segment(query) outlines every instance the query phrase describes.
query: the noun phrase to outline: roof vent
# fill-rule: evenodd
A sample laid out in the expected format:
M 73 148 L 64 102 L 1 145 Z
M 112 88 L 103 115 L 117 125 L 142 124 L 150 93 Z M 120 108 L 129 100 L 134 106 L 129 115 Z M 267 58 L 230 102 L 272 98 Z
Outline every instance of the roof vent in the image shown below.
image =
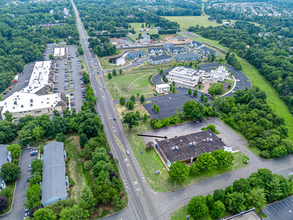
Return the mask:
M 165 141 L 168 143 L 169 143 L 169 140 Z
M 193 142 L 193 146 L 196 146 L 196 142 Z
M 209 138 L 206 138 L 206 142 L 209 142 Z
M 17 103 L 17 101 L 14 101 L 15 106 Z
M 22 108 L 25 106 L 21 105 L 21 109 Z
M 208 140 L 211 142 L 214 140 L 211 138 Z
M 182 143 L 182 140 L 179 141 Z
M 179 148 L 178 145 L 177 147 L 176 145 L 175 148 L 178 152 Z
M 13 109 L 15 109 L 15 106 L 13 106 Z
M 175 149 L 175 147 L 170 148 L 172 149 L 173 152 Z
M 33 102 L 33 99 L 30 99 L 30 102 Z
M 206 139 L 203 139 L 203 142 L 206 142 Z
M 32 107 L 33 105 L 31 102 L 30 106 Z
M 210 133 L 209 136 L 212 137 L 212 133 Z
M 194 145 L 193 144 L 191 141 L 189 144 L 190 147 Z

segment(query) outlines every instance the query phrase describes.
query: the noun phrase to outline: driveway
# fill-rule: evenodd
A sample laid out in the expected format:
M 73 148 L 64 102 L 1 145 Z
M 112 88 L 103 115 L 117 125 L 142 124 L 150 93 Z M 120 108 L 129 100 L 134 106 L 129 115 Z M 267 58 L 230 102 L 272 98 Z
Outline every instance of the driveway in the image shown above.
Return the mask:
M 14 199 L 12 209 L 9 214 L 5 215 L 1 217 L 0 216 L 1 220 L 19 220 L 24 218 L 24 208 L 23 203 L 25 203 L 26 199 L 26 195 L 27 179 L 29 174 L 28 169 L 29 164 L 31 160 L 30 155 L 30 149 L 24 149 L 21 155 L 20 161 L 20 165 L 22 173 L 21 173 L 19 178 L 16 183 L 16 186 L 14 195 Z

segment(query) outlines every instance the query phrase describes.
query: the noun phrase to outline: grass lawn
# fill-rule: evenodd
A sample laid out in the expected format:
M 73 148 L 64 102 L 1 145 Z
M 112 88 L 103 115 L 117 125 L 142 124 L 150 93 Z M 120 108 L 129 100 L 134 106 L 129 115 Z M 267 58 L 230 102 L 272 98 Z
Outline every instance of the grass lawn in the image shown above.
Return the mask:
M 127 65 L 129 65 L 129 63 L 125 63 L 124 65 L 117 65 L 109 63 L 109 59 L 104 59 L 100 57 L 99 58 L 99 59 L 102 69 L 106 69 L 104 70 L 110 69 L 119 68 L 123 67 Z
M 115 107 L 117 112 L 120 119 L 121 121 L 123 117 L 126 113 L 139 111 L 140 113 L 140 118 L 142 118 L 144 114 L 147 114 L 149 117 L 149 113 L 147 111 L 140 102 L 136 102 L 134 105 L 134 106 L 133 110 L 128 110 L 125 105 L 115 104 Z M 151 103 L 153 102 L 150 101 L 146 101 L 148 102 L 144 102 L 144 104 Z
M 83 167 L 84 162 L 80 156 L 80 153 L 79 138 L 78 134 L 74 132 L 68 135 L 67 136 L 67 140 L 64 142 L 64 146 L 66 150 L 70 156 L 70 159 L 67 164 L 67 172 L 69 177 L 75 182 L 74 186 L 70 188 L 70 198 L 75 198 L 78 202 L 78 199 L 81 194 L 82 189 L 85 184 L 85 177 L 84 175 L 85 171 Z M 88 177 L 87 175 L 87 181 L 89 181 Z
M 257 69 L 253 66 L 246 60 L 239 57 L 235 54 L 235 55 L 242 66 L 242 70 L 241 71 L 248 76 L 252 83 L 252 85 L 256 85 L 257 86 L 262 90 L 266 92 L 267 98 L 267 102 L 274 110 L 277 115 L 284 118 L 285 120 L 286 125 L 289 130 L 289 138 L 293 141 L 293 132 L 290 132 L 291 131 L 293 130 L 293 117 L 285 103 L 281 100 L 278 94 L 275 90 L 265 78 L 260 74 L 259 73 Z M 230 49 L 221 45 L 216 41 L 205 38 L 200 36 L 196 38 L 189 37 L 185 35 L 188 38 L 196 40 L 202 42 L 206 42 L 214 45 L 220 48 L 224 49 L 228 51 Z M 220 54 L 218 55 L 222 54 L 224 53 L 218 53 Z M 220 55 L 219 57 L 216 58 L 220 58 Z
M 85 71 L 89 74 L 86 62 L 84 61 L 86 60 L 80 60 L 82 69 L 82 71 Z
M 118 74 L 114 76 L 109 80 L 107 75 L 104 75 L 104 78 L 113 100 L 118 100 L 122 96 L 126 98 L 130 98 L 132 94 L 136 96 L 137 93 L 140 93 L 140 95 L 144 95 L 146 97 L 150 97 L 153 95 L 155 88 L 151 86 L 148 79 L 150 75 L 154 73 L 156 71 L 147 69 L 148 70 L 143 70 L 137 71 L 135 69 L 128 71 L 124 71 L 122 75 Z
M 208 18 L 211 16 L 206 15 L 204 16 L 165 16 L 163 17 L 171 21 L 173 21 L 179 23 L 180 27 L 180 28 L 187 29 L 191 26 L 195 26 L 197 25 L 206 27 L 211 26 L 219 26 L 223 24 L 214 23 L 213 21 L 209 21 Z M 227 20 L 223 20 L 224 23 Z
M 225 173 L 242 168 L 246 166 L 242 161 L 244 154 L 241 152 L 234 153 L 234 165 L 228 170 L 224 169 L 214 170 L 207 172 L 205 172 L 197 176 L 188 176 L 185 182 L 181 185 L 175 187 L 174 183 L 168 182 L 168 173 L 163 163 L 157 154 L 154 149 L 147 151 L 145 149 L 145 144 L 141 136 L 137 136 L 138 133 L 152 129 L 149 124 L 149 120 L 145 122 L 140 121 L 138 127 L 135 127 L 131 130 L 127 129 L 127 125 L 123 124 L 123 127 L 129 142 L 135 155 L 138 162 L 150 187 L 156 191 L 163 192 L 167 192 L 171 191 L 194 184 Z M 155 171 L 161 170 L 160 175 L 155 175 Z M 143 151 L 145 153 L 139 153 Z
M 186 205 L 181 207 L 180 208 L 173 212 L 170 218 L 170 220 L 185 220 L 188 214 L 189 216 L 190 214 L 188 210 L 188 205 Z M 190 216 L 190 220 L 211 220 L 215 219 L 211 217 L 209 213 L 208 215 L 203 217 L 204 218 L 198 219 L 196 219 Z M 232 213 L 230 213 L 226 211 L 224 211 L 220 217 L 221 218 L 222 218 L 231 214 Z
M 144 26 L 144 28 L 140 27 L 142 26 L 142 24 L 146 25 L 144 24 L 146 23 L 129 23 L 131 26 L 131 28 L 135 28 L 134 29 L 136 33 L 137 34 L 134 34 L 130 35 L 131 38 L 135 40 L 138 36 L 139 33 L 149 33 L 150 35 L 153 34 L 158 34 L 158 32 L 151 28 L 146 28 L 149 30 L 145 32 L 141 32 L 138 30 L 142 29 L 146 29 L 145 28 Z

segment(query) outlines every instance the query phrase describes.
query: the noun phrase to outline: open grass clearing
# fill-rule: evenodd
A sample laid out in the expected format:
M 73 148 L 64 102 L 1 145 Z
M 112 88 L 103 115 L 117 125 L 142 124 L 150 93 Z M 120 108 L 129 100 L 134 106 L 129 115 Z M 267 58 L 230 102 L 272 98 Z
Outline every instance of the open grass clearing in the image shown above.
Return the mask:
M 123 72 L 120 76 L 119 72 L 116 76 L 112 76 L 112 79 L 108 79 L 108 75 L 104 75 L 104 78 L 113 100 L 117 100 L 121 97 L 130 98 L 132 94 L 136 96 L 137 93 L 146 97 L 150 97 L 153 95 L 155 88 L 151 86 L 148 79 L 150 75 L 154 73 L 154 71 L 152 70 L 143 70 L 139 71 L 127 71 Z
M 145 122 L 140 121 L 139 126 L 132 128 L 134 129 L 129 130 L 126 124 L 123 124 L 123 127 L 129 142 L 142 171 L 150 187 L 156 191 L 163 192 L 167 192 L 171 191 L 206 180 L 210 178 L 218 176 L 225 173 L 245 167 L 248 165 L 243 164 L 242 160 L 244 155 L 241 151 L 234 153 L 234 164 L 231 168 L 227 169 L 220 169 L 202 173 L 197 176 L 188 176 L 183 184 L 175 187 L 175 184 L 168 180 L 169 176 L 166 168 L 154 149 L 146 152 L 145 144 L 142 138 L 136 134 L 152 129 L 149 123 L 149 119 Z M 162 172 L 158 175 L 155 175 L 155 171 L 159 170 Z
M 83 172 L 84 174 L 83 163 L 84 163 L 80 155 L 79 137 L 77 133 L 74 132 L 74 133 L 67 135 L 67 139 L 64 143 L 65 148 L 69 155 L 70 155 L 70 159 L 67 163 L 67 172 L 70 178 L 74 181 L 75 185 L 74 186 L 70 188 L 70 198 L 73 198 L 77 200 L 77 201 L 81 194 L 82 189 L 85 184 L 85 178 Z M 87 178 L 88 180 L 88 175 Z
M 266 92 L 267 98 L 266 102 L 271 106 L 277 115 L 284 118 L 285 120 L 286 125 L 289 131 L 289 137 L 292 141 L 293 139 L 293 117 L 289 110 L 287 106 L 280 98 L 278 94 L 275 90 L 265 78 L 259 72 L 255 67 L 251 65 L 248 61 L 244 59 L 239 57 L 235 54 L 235 55 L 242 66 L 242 70 L 241 71 L 247 76 L 248 76 L 253 85 L 257 86 L 262 90 Z M 218 43 L 217 41 L 208 39 L 200 36 L 196 38 L 194 38 L 184 35 L 186 37 L 201 42 L 206 42 L 214 45 L 220 48 L 224 49 L 228 51 L 230 49 L 228 48 L 223 46 Z M 218 53 L 220 54 L 218 55 L 222 54 L 224 53 Z M 220 56 L 216 58 L 220 58 Z M 215 48 L 212 49 L 216 50 Z
M 221 24 L 216 23 L 212 21 L 210 21 L 207 19 L 211 16 L 206 15 L 204 16 L 165 16 L 163 17 L 170 21 L 177 22 L 180 26 L 180 28 L 187 29 L 191 26 L 195 26 L 197 25 L 206 27 L 211 26 L 220 26 Z M 223 21 L 224 23 L 224 20 Z
M 139 33 L 145 33 L 153 34 L 157 34 L 159 33 L 152 28 L 154 28 L 153 26 L 151 27 L 146 28 L 145 25 L 145 23 L 129 23 L 131 26 L 131 28 L 135 28 L 134 29 L 136 33 L 137 34 L 135 34 L 131 36 L 135 36 L 137 37 Z M 148 29 L 148 31 L 142 32 L 139 30 L 142 29 Z M 142 24 L 144 24 L 144 28 L 142 28 Z
M 129 63 L 125 63 L 124 65 L 117 65 L 110 63 L 109 64 L 109 59 L 104 59 L 100 57 L 99 58 L 99 59 L 102 69 L 106 70 L 110 69 L 119 68 L 129 65 Z
M 188 205 L 187 205 L 180 207 L 180 208 L 173 212 L 171 216 L 170 215 L 170 220 L 185 220 L 188 214 L 189 216 L 190 214 L 190 212 L 188 210 Z M 191 216 L 190 215 L 190 220 L 213 220 L 215 219 L 211 217 L 209 213 L 208 215 L 207 215 L 200 219 L 196 219 Z M 223 217 L 231 215 L 231 213 L 224 211 L 220 217 L 219 219 L 223 218 Z
M 140 113 L 140 118 L 142 118 L 144 114 L 147 114 L 149 117 L 149 114 L 142 104 L 140 102 L 136 102 L 134 105 L 134 106 L 133 110 L 128 110 L 125 105 L 117 104 L 115 104 L 115 107 L 118 114 L 118 118 L 119 117 L 121 121 L 122 119 L 126 113 L 139 111 Z M 147 102 L 146 102 L 143 104 L 150 103 L 151 103 L 151 101 Z

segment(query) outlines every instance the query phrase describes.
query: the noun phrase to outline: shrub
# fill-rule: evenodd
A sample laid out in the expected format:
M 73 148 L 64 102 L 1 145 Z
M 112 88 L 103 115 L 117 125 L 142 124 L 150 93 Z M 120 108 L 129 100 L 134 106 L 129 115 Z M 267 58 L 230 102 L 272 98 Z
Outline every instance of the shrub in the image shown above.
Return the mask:
M 15 159 L 14 158 L 13 163 L 18 166 L 19 164 L 19 159 Z
M 66 139 L 67 138 L 66 135 L 65 135 L 62 133 L 58 133 L 55 138 L 56 140 L 56 141 L 60 142 L 64 142 Z
M 73 186 L 75 185 L 75 183 L 70 177 L 69 179 L 70 185 Z
M 90 170 L 92 166 L 92 162 L 93 161 L 89 160 L 85 162 L 84 165 L 84 169 L 86 170 Z

